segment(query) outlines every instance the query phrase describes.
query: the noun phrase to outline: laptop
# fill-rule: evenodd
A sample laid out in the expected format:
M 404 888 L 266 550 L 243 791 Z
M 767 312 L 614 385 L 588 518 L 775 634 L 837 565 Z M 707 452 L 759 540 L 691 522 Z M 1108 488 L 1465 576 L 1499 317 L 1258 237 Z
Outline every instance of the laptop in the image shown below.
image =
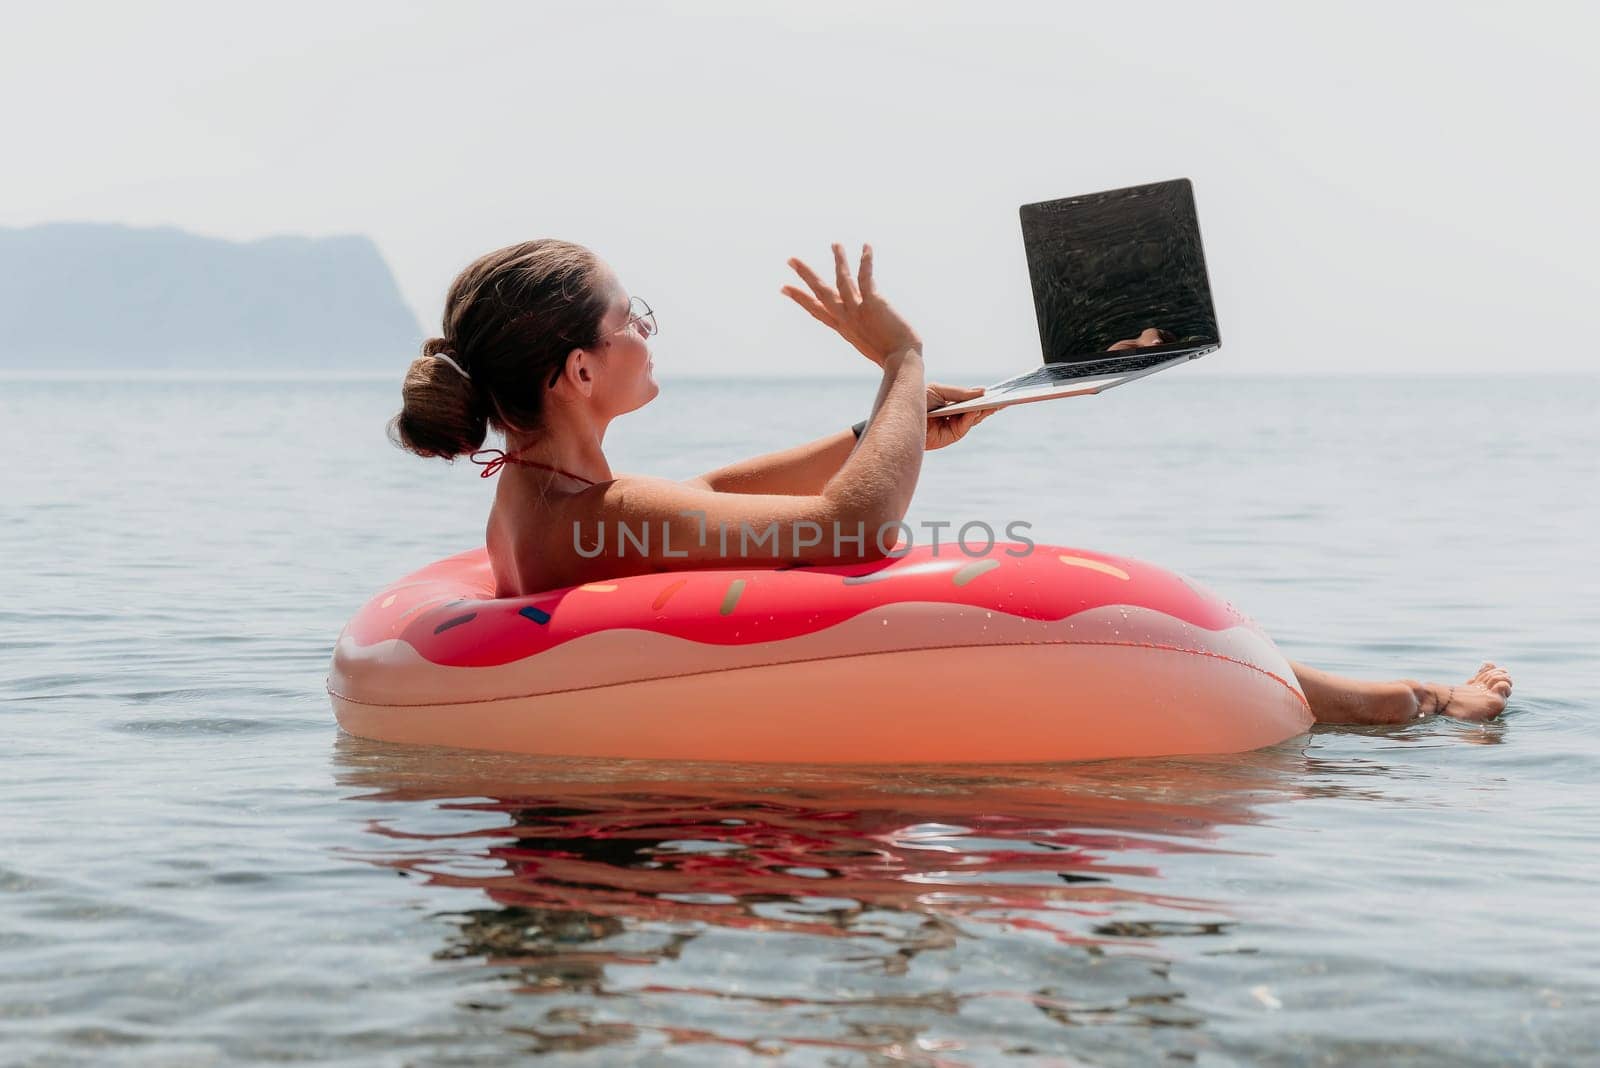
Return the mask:
M 941 415 L 1063 397 L 1096 394 L 1216 351 L 1220 345 L 1190 180 L 1176 180 L 1023 205 L 1020 218 L 1044 361 L 1042 366 L 987 387 L 984 396 L 933 410 Z

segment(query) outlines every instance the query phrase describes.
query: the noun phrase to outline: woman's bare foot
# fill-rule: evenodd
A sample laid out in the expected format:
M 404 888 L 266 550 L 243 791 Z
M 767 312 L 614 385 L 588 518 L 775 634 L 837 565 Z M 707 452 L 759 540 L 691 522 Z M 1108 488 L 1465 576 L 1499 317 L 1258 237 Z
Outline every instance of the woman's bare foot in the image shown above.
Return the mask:
M 1434 683 L 1421 683 L 1405 680 L 1412 689 L 1418 707 L 1417 718 L 1436 713 L 1470 721 L 1484 721 L 1500 715 L 1513 688 L 1509 673 L 1490 662 L 1485 662 L 1478 672 L 1465 683 L 1452 686 Z
M 1509 673 L 1488 662 L 1469 681 L 1454 686 L 1410 680 L 1383 683 L 1348 679 L 1295 663 L 1292 667 L 1316 721 L 1330 723 L 1384 724 L 1403 723 L 1439 713 L 1464 720 L 1479 721 L 1493 718 L 1502 712 L 1512 688 Z

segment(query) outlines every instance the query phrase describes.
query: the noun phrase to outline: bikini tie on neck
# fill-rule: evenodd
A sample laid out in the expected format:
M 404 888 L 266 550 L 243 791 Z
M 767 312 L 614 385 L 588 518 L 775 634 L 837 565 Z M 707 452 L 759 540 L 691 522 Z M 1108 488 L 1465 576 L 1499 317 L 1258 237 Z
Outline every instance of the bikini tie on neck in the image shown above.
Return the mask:
M 596 485 L 596 482 L 555 467 L 538 462 L 521 458 L 518 454 L 519 450 L 509 454 L 497 449 L 481 449 L 473 452 L 470 457 L 473 463 L 482 467 L 480 478 L 488 478 L 498 473 L 505 464 L 509 463 L 537 468 L 560 474 L 590 486 Z M 482 455 L 488 459 L 478 459 Z

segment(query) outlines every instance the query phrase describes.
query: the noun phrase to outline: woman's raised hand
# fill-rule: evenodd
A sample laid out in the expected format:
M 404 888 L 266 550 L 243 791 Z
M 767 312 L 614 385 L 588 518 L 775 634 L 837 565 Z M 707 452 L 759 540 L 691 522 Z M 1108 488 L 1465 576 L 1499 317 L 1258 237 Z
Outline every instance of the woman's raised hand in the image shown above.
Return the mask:
M 892 354 L 910 347 L 921 351 L 922 342 L 912 327 L 902 319 L 877 291 L 874 280 L 871 245 L 863 245 L 858 279 L 852 279 L 844 248 L 835 242 L 832 246 L 836 273 L 835 286 L 830 286 L 801 260 L 792 257 L 788 262 L 810 289 L 809 293 L 793 285 L 785 285 L 781 291 L 821 322 L 834 330 L 871 361 L 880 365 Z

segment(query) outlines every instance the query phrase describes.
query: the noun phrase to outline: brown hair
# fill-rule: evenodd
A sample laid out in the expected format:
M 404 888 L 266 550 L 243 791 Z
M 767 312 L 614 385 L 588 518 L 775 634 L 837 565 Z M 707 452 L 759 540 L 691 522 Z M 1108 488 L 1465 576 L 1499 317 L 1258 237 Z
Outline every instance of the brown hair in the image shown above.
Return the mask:
M 463 270 L 450 287 L 443 317 L 443 337 L 429 338 L 407 371 L 402 386 L 403 408 L 389 423 L 390 438 L 399 446 L 425 457 L 453 458 L 481 447 L 489 426 L 530 432 L 540 424 L 545 391 L 557 381 L 572 348 L 595 346 L 611 295 L 602 288 L 600 258 L 583 246 L 552 238 L 515 244 L 484 255 Z M 470 376 L 469 380 L 439 356 L 447 356 Z

